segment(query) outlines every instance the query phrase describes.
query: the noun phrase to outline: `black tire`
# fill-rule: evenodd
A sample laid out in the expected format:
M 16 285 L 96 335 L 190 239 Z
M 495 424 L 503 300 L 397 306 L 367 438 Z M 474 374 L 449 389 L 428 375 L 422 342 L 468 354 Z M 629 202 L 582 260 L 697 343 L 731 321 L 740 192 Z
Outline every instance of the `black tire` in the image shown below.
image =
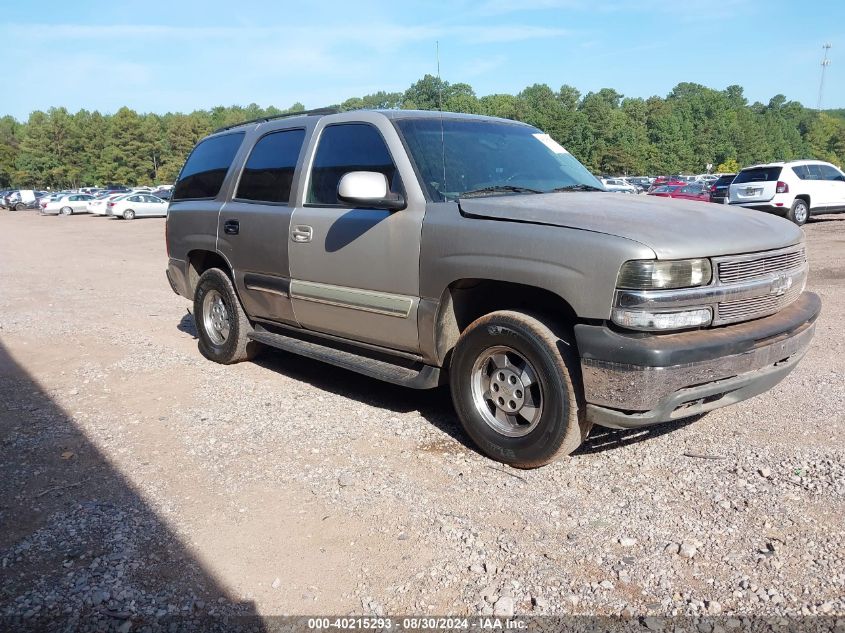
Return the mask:
M 15 206 L 15 210 L 18 211 L 22 211 L 26 209 L 26 204 L 22 203 L 17 203 Z
M 229 277 L 219 269 L 213 268 L 204 272 L 199 279 L 195 290 L 194 303 L 194 317 L 198 338 L 198 348 L 202 355 L 208 359 L 221 364 L 231 364 L 252 359 L 260 350 L 260 344 L 249 339 L 248 335 L 252 332 L 252 326 L 243 309 Z M 207 295 L 215 291 L 222 299 L 228 318 L 229 331 L 223 343 L 214 341 L 215 334 L 209 328 L 204 317 L 203 304 Z
M 124 211 L 122 215 L 123 219 L 127 220 L 131 220 L 135 219 L 135 214 L 134 210 L 128 209 Z
M 70 207 L 65 207 L 61 208 L 60 213 L 64 215 L 72 215 L 74 210 Z
M 792 206 L 788 212 L 786 217 L 797 225 L 800 226 L 804 225 L 808 220 L 810 215 L 810 208 L 808 204 L 805 200 L 799 198 L 794 201 Z
M 466 328 L 456 344 L 450 366 L 450 384 L 454 406 L 465 430 L 483 453 L 494 459 L 519 468 L 534 468 L 547 464 L 556 458 L 573 452 L 587 436 L 590 426 L 585 419 L 579 365 L 574 346 L 554 333 L 543 321 L 524 313 L 512 311 L 499 311 L 481 317 Z M 498 347 L 510 348 L 531 364 L 541 390 L 542 409 L 535 427 L 520 437 L 511 437 L 496 430 L 485 419 L 473 394 L 474 369 L 477 361 Z M 496 408 L 487 406 L 493 413 Z

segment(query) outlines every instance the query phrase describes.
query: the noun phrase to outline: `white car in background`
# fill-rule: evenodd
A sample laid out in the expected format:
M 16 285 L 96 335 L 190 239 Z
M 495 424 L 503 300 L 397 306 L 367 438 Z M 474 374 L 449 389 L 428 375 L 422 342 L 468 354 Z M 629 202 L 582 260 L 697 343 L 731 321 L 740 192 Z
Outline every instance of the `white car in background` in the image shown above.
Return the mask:
M 107 202 L 113 202 L 122 197 L 129 195 L 124 193 L 117 193 L 115 194 L 103 194 L 90 201 L 87 206 L 88 212 L 94 215 L 107 216 Z
M 845 175 L 840 169 L 829 163 L 815 160 L 798 160 L 786 162 L 776 162 L 751 166 L 740 171 L 729 187 L 729 204 L 768 212 L 783 216 L 799 225 L 805 224 L 811 215 L 838 212 L 845 212 Z
M 71 215 L 75 213 L 88 213 L 87 205 L 95 197 L 88 194 L 82 194 L 76 193 L 74 194 L 67 194 L 50 199 L 42 209 L 42 214 L 49 215 Z
M 107 203 L 107 215 L 118 217 L 129 220 L 139 217 L 166 217 L 167 213 L 168 203 L 153 195 L 142 193 L 131 194 L 125 195 L 118 199 Z
M 632 185 L 623 178 L 605 178 L 600 180 L 607 191 L 612 192 L 638 194 L 639 190 L 636 186 Z

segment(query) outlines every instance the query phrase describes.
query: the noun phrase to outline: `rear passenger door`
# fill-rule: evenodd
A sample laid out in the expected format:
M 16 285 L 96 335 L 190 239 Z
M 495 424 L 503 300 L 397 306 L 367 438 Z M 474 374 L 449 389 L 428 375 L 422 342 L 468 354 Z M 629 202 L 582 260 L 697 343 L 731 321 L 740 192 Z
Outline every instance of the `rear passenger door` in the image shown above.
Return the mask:
M 288 258 L 288 235 L 292 212 L 290 199 L 296 176 L 296 168 L 307 134 L 304 126 L 271 130 L 259 137 L 246 160 L 243 170 L 235 184 L 231 201 L 224 204 L 219 215 L 218 238 L 218 250 L 227 257 L 234 270 L 236 286 L 247 313 L 254 317 L 292 324 L 296 324 L 289 295 L 290 276 Z
M 804 183 L 810 196 L 810 202 L 811 210 L 815 212 L 822 212 L 828 206 L 830 194 L 822 173 L 821 166 L 817 164 L 805 164 L 807 176 Z
M 137 197 L 139 198 L 138 209 L 136 211 L 136 215 L 147 217 L 151 216 L 154 212 L 152 204 L 150 202 L 150 197 L 145 194 L 141 194 Z
M 70 205 L 74 212 L 83 212 L 87 211 L 87 207 L 88 201 L 93 197 L 83 194 L 79 194 L 70 197 Z

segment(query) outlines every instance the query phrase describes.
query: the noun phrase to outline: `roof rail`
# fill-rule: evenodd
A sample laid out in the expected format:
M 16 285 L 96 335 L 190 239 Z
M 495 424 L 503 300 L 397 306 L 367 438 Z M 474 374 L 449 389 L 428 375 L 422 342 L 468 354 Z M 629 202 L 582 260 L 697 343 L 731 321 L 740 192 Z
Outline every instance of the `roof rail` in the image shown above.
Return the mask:
M 341 111 L 335 108 L 327 107 L 329 108 L 319 108 L 315 109 L 290 112 L 253 119 L 221 127 L 215 130 L 213 134 L 245 125 L 255 123 L 259 123 L 279 119 L 298 116 L 306 116 L 319 115 L 336 114 Z

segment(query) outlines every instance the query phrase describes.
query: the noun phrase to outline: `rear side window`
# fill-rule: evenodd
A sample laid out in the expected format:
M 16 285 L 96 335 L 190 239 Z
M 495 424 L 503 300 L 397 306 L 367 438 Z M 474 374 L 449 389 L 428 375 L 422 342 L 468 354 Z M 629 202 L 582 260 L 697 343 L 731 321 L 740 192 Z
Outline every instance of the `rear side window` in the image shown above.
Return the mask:
M 824 179 L 822 170 L 822 166 L 815 164 L 807 164 L 803 165 L 797 165 L 792 168 L 796 175 L 803 180 L 820 180 Z
M 173 199 L 191 199 L 214 198 L 219 192 L 229 168 L 239 148 L 244 137 L 244 133 L 235 133 L 206 139 L 198 144 L 188 158 L 183 168 L 173 193 Z
M 257 142 L 250 155 L 242 174 L 236 195 L 237 199 L 278 203 L 288 203 L 295 170 L 299 154 L 305 138 L 305 130 L 297 129 L 271 133 L 263 137 Z
M 376 128 L 366 124 L 340 124 L 326 127 L 322 133 L 312 167 L 307 202 L 311 204 L 334 205 L 341 204 L 337 197 L 338 183 L 344 174 L 354 171 L 376 171 L 384 174 L 390 184 L 391 193 L 401 193 L 398 172 L 383 138 Z
M 810 179 L 809 172 L 806 165 L 797 165 L 792 167 L 793 171 L 798 178 L 802 180 L 806 180 Z
M 782 169 L 781 167 L 762 167 L 743 170 L 737 175 L 732 184 L 737 184 L 751 182 L 769 182 L 778 180 Z

